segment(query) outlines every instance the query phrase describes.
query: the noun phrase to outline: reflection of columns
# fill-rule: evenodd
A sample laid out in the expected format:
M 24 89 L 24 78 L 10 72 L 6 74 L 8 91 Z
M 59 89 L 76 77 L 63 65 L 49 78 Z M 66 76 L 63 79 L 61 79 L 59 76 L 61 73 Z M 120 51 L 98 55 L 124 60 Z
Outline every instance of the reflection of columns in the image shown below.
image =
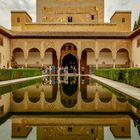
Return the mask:
M 57 95 L 55 103 L 57 110 L 61 110 L 61 96 L 60 89 L 61 91 L 60 86 L 58 82 L 58 88 Z
M 41 111 L 44 110 L 44 98 L 45 100 L 44 92 L 42 90 L 40 95 L 41 107 Z
M 113 111 L 116 112 L 117 110 L 117 102 L 116 95 L 113 95 L 112 98 L 111 103 L 112 101 Z
M 28 109 L 28 91 L 25 91 L 24 96 L 24 110 L 27 111 Z

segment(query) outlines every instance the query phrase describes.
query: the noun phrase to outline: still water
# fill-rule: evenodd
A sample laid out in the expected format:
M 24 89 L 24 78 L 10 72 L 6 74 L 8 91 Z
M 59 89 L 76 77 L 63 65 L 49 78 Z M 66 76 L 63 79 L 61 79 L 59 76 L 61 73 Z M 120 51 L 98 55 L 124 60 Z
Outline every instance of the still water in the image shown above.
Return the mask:
M 3 87 L 0 87 L 0 140 L 67 140 L 132 140 L 140 140 L 140 103 L 133 100 L 127 97 L 122 94 L 107 88 L 99 84 L 95 80 L 85 76 L 81 77 L 47 77 L 42 79 L 38 79 Z

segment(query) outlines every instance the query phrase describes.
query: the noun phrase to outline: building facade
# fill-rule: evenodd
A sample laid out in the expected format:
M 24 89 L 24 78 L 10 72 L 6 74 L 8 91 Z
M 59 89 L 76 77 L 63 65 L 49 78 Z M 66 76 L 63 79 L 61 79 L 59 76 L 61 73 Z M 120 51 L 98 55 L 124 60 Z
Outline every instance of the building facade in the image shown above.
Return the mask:
M 37 67 L 48 66 L 53 65 L 59 67 L 63 67 L 68 66 L 70 71 L 75 66 L 77 73 L 81 73 L 83 68 L 84 68 L 85 73 L 93 73 L 94 69 L 102 68 L 129 67 L 140 67 L 139 56 L 140 48 L 139 50 L 140 42 L 140 29 L 133 32 L 131 30 L 131 11 L 116 11 L 111 18 L 109 23 L 104 23 L 104 0 L 87 0 L 86 2 L 83 0 L 71 0 L 67 1 L 61 0 L 52 0 L 51 2 L 48 0 L 36 0 L 36 6 L 37 12 L 36 14 L 37 18 L 37 22 L 33 23 L 31 18 L 26 11 L 11 11 L 11 30 L 8 30 L 1 26 L 0 27 L 0 67 L 10 67 L 8 66 L 17 67 Z

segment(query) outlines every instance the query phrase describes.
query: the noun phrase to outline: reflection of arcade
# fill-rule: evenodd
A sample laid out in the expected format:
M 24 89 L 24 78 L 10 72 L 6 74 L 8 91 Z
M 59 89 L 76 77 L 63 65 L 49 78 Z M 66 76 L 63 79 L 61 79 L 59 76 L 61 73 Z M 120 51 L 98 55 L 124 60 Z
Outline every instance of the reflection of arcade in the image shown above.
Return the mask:
M 64 106 L 68 108 L 72 108 L 77 102 L 78 87 L 78 77 L 68 77 L 68 83 L 62 83 L 61 88 L 61 92 L 60 90 L 61 94 L 61 101 Z
M 105 115 L 97 115 L 99 116 L 93 115 L 95 116 L 87 116 L 78 118 L 76 117 L 64 116 L 60 117 L 56 116 L 49 117 L 51 116 L 41 117 L 20 117 L 12 119 L 12 136 L 15 137 L 27 137 L 32 127 L 30 126 L 36 126 L 37 134 L 37 140 L 54 140 L 52 139 L 59 140 L 66 140 L 64 139 L 71 140 L 79 139 L 82 140 L 104 140 L 104 136 L 106 127 L 110 127 L 110 131 L 113 135 L 115 139 L 118 138 L 130 138 L 131 136 L 130 129 L 131 131 L 130 118 L 126 115 L 118 115 L 120 116 L 109 115 L 103 116 Z
M 84 101 L 88 103 L 88 102 L 92 102 L 94 100 L 96 91 L 96 86 L 95 82 L 89 81 L 92 80 L 88 77 L 82 76 L 80 80 L 80 88 L 81 94 L 83 101 Z

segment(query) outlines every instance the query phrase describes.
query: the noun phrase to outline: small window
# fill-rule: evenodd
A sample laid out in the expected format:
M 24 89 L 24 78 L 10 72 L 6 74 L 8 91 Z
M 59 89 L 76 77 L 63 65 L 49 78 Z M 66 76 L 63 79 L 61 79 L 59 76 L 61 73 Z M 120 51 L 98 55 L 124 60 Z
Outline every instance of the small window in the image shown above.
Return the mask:
M 125 127 L 122 127 L 122 132 L 126 131 L 125 130 Z
M 94 134 L 94 129 L 91 129 L 91 134 Z
M 20 130 L 20 127 L 17 127 L 17 132 L 20 132 L 21 128 Z
M 94 15 L 91 15 L 91 20 L 94 20 Z
M 68 127 L 68 132 L 72 132 L 72 127 Z
M 68 22 L 72 22 L 72 17 L 68 17 Z
M 137 42 L 137 47 L 140 47 L 140 39 L 138 39 Z
M 0 46 L 3 46 L 3 39 L 4 38 L 0 37 Z
M 125 18 L 122 18 L 122 22 L 124 23 L 125 22 Z
M 17 21 L 18 24 L 20 22 L 20 18 L 18 16 Z

